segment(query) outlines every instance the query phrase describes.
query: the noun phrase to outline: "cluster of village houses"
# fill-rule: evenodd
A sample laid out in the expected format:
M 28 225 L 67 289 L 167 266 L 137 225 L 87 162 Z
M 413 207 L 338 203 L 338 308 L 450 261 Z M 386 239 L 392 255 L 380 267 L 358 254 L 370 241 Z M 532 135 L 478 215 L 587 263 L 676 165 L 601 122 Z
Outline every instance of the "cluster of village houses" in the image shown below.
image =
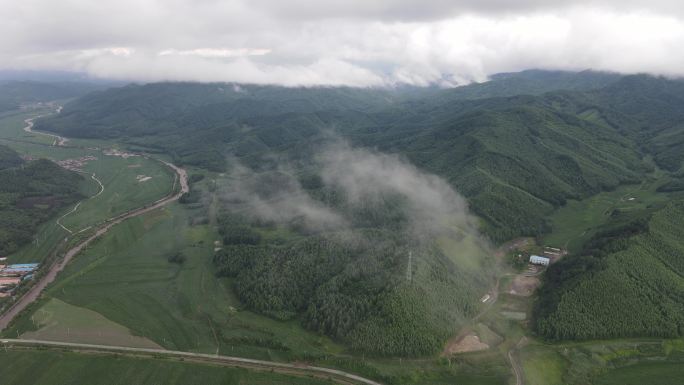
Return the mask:
M 6 297 L 11 295 L 16 287 L 24 280 L 32 279 L 34 272 L 38 269 L 39 263 L 11 264 L 4 264 L 6 257 L 0 257 L 0 297 Z

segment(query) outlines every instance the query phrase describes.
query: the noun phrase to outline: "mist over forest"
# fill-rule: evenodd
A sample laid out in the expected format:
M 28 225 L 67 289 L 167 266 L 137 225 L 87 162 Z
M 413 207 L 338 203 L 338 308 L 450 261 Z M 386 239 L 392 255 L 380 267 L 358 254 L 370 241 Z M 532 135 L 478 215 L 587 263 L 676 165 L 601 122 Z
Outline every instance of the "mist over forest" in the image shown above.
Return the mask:
M 249 307 L 279 319 L 289 319 L 303 313 L 305 326 L 348 341 L 356 349 L 383 354 L 422 354 L 439 349 L 439 342 L 472 313 L 478 293 L 490 284 L 496 270 L 488 240 L 479 231 L 477 219 L 469 213 L 465 200 L 447 183 L 439 177 L 422 172 L 399 157 L 356 148 L 338 139 L 312 154 L 306 166 L 294 167 L 292 163 L 280 161 L 273 170 L 253 170 L 232 159 L 226 177 L 229 182 L 218 190 L 223 208 L 222 218 L 225 249 L 218 252 L 214 260 L 221 274 L 234 278 L 236 291 Z M 283 230 L 292 234 L 282 238 Z M 272 237 L 280 231 L 281 237 Z

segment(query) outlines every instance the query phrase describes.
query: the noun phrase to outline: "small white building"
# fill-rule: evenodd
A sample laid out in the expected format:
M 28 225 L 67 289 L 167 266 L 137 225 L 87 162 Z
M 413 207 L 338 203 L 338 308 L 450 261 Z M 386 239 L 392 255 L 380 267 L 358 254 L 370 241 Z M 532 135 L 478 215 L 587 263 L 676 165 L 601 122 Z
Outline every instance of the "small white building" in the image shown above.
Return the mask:
M 548 258 L 535 255 L 531 255 L 529 261 L 532 264 L 539 265 L 548 266 L 550 262 L 550 259 Z

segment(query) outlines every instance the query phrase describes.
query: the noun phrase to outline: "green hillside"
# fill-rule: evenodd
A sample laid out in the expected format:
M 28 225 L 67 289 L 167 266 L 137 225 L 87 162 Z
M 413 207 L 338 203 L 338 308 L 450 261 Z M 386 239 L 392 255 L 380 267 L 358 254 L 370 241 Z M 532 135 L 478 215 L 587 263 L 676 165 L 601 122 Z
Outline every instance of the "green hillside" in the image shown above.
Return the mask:
M 245 305 L 254 310 L 280 320 L 288 320 L 301 316 L 304 326 L 348 343 L 354 350 L 385 355 L 401 355 L 416 356 L 434 353 L 440 350 L 444 341 L 468 318 L 476 314 L 475 300 L 487 290 L 493 271 L 486 271 L 485 266 L 492 264 L 481 254 L 480 261 L 473 269 L 459 265 L 457 258 L 436 247 L 421 249 L 414 246 L 413 274 L 407 279 L 408 252 L 410 248 L 387 233 L 368 233 L 362 234 L 345 234 L 336 239 L 332 237 L 312 237 L 279 245 L 268 242 L 259 245 L 233 244 L 218 252 L 214 258 L 219 275 L 232 278 L 237 295 Z M 224 231 L 229 237 L 235 229 Z M 351 235 L 355 238 L 351 245 L 348 240 Z
M 3 170 L 21 165 L 23 161 L 19 155 L 19 154 L 10 148 L 5 146 L 0 146 L 0 171 Z
M 66 205 L 80 199 L 79 182 L 83 179 L 80 175 L 63 169 L 51 161 L 45 160 L 37 160 L 24 163 L 14 151 L 4 146 L 0 146 L 0 255 L 6 255 L 15 251 L 21 246 L 32 241 L 38 226 L 54 215 Z
M 678 337 L 684 333 L 684 240 L 684 201 L 677 200 L 657 212 L 650 218 L 640 218 L 626 224 L 608 229 L 593 237 L 578 256 L 562 260 L 549 270 L 543 290 L 549 294 L 543 295 L 537 310 L 536 329 L 541 335 L 553 339 L 586 339 L 628 337 Z
M 580 199 L 604 190 L 613 189 L 621 184 L 636 183 L 647 168 L 642 164 L 637 146 L 611 127 L 604 126 L 563 113 L 537 106 L 536 100 L 522 105 L 495 109 L 477 109 L 472 112 L 443 117 L 441 123 L 431 126 L 418 120 L 410 129 L 396 127 L 381 133 L 368 134 L 357 142 L 371 144 L 385 151 L 405 154 L 413 163 L 445 177 L 468 198 L 473 210 L 486 221 L 486 231 L 494 241 L 501 242 L 519 235 L 540 235 L 550 230 L 546 218 L 553 209 L 563 205 L 569 199 Z M 503 104 L 516 104 L 515 100 Z
M 359 151 L 331 150 L 336 161 L 322 164 L 314 162 L 307 171 L 295 176 L 283 172 L 271 171 L 233 173 L 218 189 L 220 200 L 219 223 L 224 245 L 212 259 L 219 275 L 229 278 L 238 297 L 250 309 L 279 320 L 297 319 L 306 327 L 345 342 L 354 350 L 382 355 L 420 356 L 435 353 L 442 349 L 443 342 L 477 312 L 477 301 L 493 284 L 497 269 L 486 242 L 479 238 L 467 214 L 458 205 L 458 200 L 433 177 L 418 174 L 397 160 Z M 401 178 L 402 184 L 389 187 L 372 181 L 383 177 L 388 179 Z M 424 194 L 440 201 L 440 212 L 423 199 Z M 416 192 L 402 190 L 404 186 L 422 185 Z

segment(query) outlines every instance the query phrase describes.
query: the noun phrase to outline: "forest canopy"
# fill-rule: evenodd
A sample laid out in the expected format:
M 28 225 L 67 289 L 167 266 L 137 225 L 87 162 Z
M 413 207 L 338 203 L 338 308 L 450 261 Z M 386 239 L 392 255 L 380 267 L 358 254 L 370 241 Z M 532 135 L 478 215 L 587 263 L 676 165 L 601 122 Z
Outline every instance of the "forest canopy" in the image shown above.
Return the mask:
M 49 160 L 38 160 L 25 162 L 12 150 L 5 146 L 0 145 L 0 255 L 9 255 L 23 245 L 32 241 L 38 226 L 53 216 L 64 206 L 74 202 L 80 198 L 79 187 L 82 177 L 76 173 L 66 170 Z

